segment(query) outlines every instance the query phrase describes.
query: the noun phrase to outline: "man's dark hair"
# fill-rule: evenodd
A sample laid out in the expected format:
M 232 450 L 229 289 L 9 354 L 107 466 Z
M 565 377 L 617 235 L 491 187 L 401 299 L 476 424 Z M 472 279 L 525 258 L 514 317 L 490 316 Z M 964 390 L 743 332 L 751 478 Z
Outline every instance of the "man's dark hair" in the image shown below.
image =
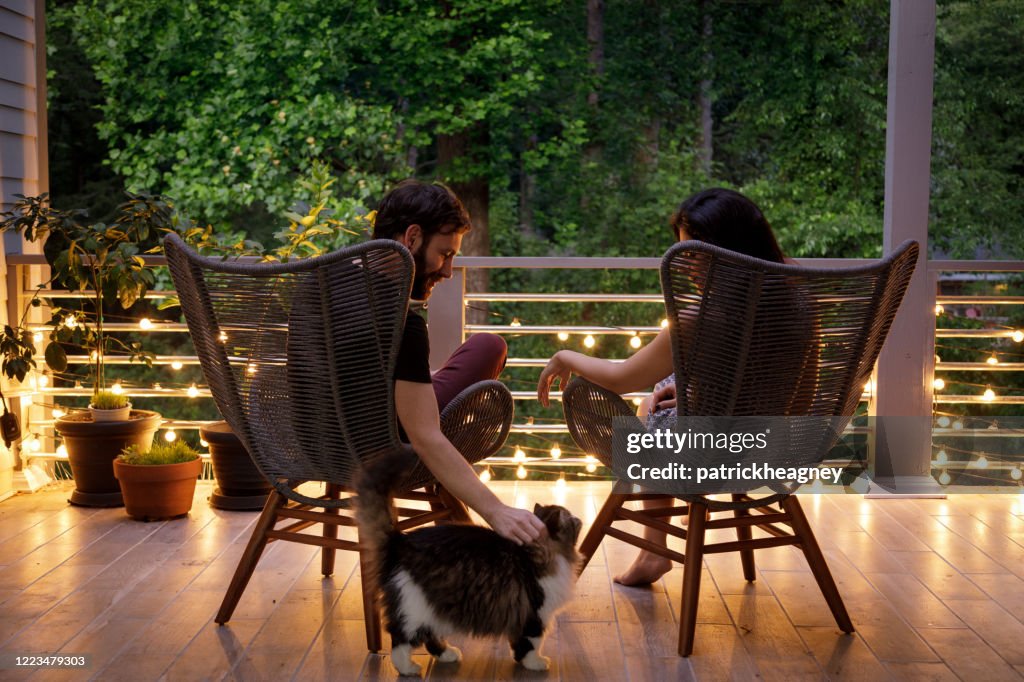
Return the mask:
M 372 237 L 396 239 L 404 233 L 411 224 L 418 224 L 422 228 L 425 240 L 429 241 L 434 234 L 442 233 L 447 234 L 468 231 L 471 227 L 469 215 L 462 203 L 450 189 L 438 183 L 430 184 L 408 178 L 401 182 L 385 195 L 378 205 Z

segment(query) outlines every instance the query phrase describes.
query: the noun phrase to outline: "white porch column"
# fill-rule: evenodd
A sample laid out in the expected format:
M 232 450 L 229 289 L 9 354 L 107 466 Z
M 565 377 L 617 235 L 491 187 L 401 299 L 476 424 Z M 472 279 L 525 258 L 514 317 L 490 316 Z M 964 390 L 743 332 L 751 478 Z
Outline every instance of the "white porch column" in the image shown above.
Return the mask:
M 935 286 L 927 271 L 927 262 L 936 0 L 891 0 L 887 117 L 884 224 L 884 252 L 889 253 L 904 240 L 913 239 L 921 244 L 921 253 L 913 279 L 878 362 L 871 411 L 872 415 L 920 417 L 902 424 L 899 433 L 878 441 L 871 458 L 876 479 L 894 479 L 901 490 L 935 487 L 930 475 L 931 445 L 932 383 L 934 367 Z

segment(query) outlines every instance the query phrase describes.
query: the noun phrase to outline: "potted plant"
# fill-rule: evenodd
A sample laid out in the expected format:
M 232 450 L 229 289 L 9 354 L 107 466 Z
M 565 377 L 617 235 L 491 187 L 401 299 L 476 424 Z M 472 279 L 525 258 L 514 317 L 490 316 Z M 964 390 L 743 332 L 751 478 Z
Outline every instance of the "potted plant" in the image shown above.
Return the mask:
M 121 494 L 112 469 L 112 461 L 123 448 L 133 445 L 147 450 L 162 420 L 156 412 L 132 409 L 125 398 L 106 391 L 105 358 L 108 352 L 119 351 L 150 365 L 151 359 L 138 342 L 127 343 L 104 332 L 104 304 L 115 300 L 126 310 L 144 295 L 154 281 L 153 271 L 146 269 L 140 252 L 147 239 L 156 239 L 158 230 L 173 228 L 174 218 L 170 205 L 157 196 L 129 193 L 128 200 L 119 206 L 113 223 L 89 223 L 85 210 L 63 211 L 52 206 L 46 193 L 34 198 L 18 195 L 13 211 L 0 214 L 0 232 L 18 232 L 29 242 L 43 241 L 52 277 L 38 286 L 40 290 L 52 285 L 77 290 L 86 296 L 76 299 L 80 306 L 50 304 L 49 340 L 44 352 L 45 363 L 57 376 L 67 370 L 66 346 L 81 348 L 90 356 L 94 412 L 71 412 L 56 420 L 55 429 L 65 442 L 76 487 L 71 503 L 93 506 L 120 506 Z M 39 291 L 29 302 L 18 326 L 5 326 L 0 342 L 3 356 L 2 370 L 8 378 L 21 380 L 36 366 L 33 334 L 27 324 L 30 310 L 42 304 Z M 120 408 L 119 412 L 106 412 L 111 408 Z
M 247 450 L 225 421 L 220 421 L 200 427 L 200 436 L 208 445 L 213 472 L 218 485 L 210 497 L 210 505 L 218 509 L 231 510 L 258 510 L 262 509 L 272 488 L 254 463 Z
M 125 449 L 113 463 L 115 474 L 120 483 L 127 515 L 140 520 L 153 520 L 171 518 L 185 515 L 190 511 L 198 478 L 202 470 L 202 461 L 196 451 L 181 440 L 168 443 L 157 443 L 147 450 L 133 446 Z

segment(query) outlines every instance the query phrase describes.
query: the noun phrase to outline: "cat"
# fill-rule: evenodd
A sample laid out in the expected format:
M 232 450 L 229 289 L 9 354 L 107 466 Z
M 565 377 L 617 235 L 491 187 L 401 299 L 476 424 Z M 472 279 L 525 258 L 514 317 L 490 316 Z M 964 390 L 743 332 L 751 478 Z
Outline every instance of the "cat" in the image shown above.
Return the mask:
M 356 512 L 361 542 L 369 549 L 374 581 L 380 593 L 386 626 L 392 642 L 391 661 L 401 675 L 419 676 L 421 667 L 411 659 L 412 650 L 422 643 L 440 663 L 461 661 L 461 650 L 448 644 L 445 637 L 453 632 L 479 636 L 506 636 L 509 640 L 516 660 L 529 670 L 549 670 L 550 660 L 539 653 L 545 630 L 552 622 L 555 613 L 571 599 L 581 558 L 575 548 L 582 522 L 563 507 L 535 505 L 534 512 L 545 525 L 546 533 L 536 542 L 521 546 L 488 528 L 467 524 L 450 524 L 420 528 L 403 534 L 393 527 L 390 495 L 396 468 L 381 465 L 366 467 L 356 480 Z

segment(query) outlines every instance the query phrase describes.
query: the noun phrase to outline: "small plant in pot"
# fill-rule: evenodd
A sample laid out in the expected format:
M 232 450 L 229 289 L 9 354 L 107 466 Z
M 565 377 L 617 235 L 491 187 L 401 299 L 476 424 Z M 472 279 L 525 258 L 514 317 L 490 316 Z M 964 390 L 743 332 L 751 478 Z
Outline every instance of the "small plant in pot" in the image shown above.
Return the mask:
M 169 443 L 157 443 L 147 450 L 133 446 L 125 449 L 114 462 L 114 473 L 120 483 L 127 515 L 140 520 L 154 520 L 172 518 L 185 515 L 190 511 L 198 478 L 202 471 L 202 461 L 196 451 L 180 440 Z
M 172 228 L 176 222 L 171 206 L 159 197 L 130 193 L 111 223 L 89 222 L 84 210 L 64 211 L 53 207 L 46 193 L 37 197 L 18 196 L 13 210 L 0 214 L 0 232 L 16 232 L 29 242 L 42 242 L 52 273 L 30 300 L 17 326 L 6 325 L 0 338 L 3 358 L 2 371 L 8 378 L 21 381 L 36 367 L 34 333 L 28 323 L 31 311 L 42 306 L 40 292 L 49 287 L 77 290 L 82 295 L 61 306 L 58 300 L 49 299 L 48 343 L 44 352 L 45 363 L 59 381 L 69 369 L 66 347 L 83 351 L 90 358 L 89 370 L 94 392 L 92 405 L 97 411 L 73 411 L 57 419 L 54 427 L 66 446 L 76 487 L 70 502 L 87 506 L 121 506 L 121 491 L 113 474 L 112 461 L 123 448 L 133 445 L 147 450 L 162 420 L 156 412 L 132 409 L 123 396 L 106 395 L 105 357 L 113 352 L 151 364 L 152 358 L 138 342 L 127 342 L 104 332 L 105 304 L 116 302 L 125 310 L 143 298 L 155 279 L 139 254 L 148 242 L 156 242 L 159 230 Z

